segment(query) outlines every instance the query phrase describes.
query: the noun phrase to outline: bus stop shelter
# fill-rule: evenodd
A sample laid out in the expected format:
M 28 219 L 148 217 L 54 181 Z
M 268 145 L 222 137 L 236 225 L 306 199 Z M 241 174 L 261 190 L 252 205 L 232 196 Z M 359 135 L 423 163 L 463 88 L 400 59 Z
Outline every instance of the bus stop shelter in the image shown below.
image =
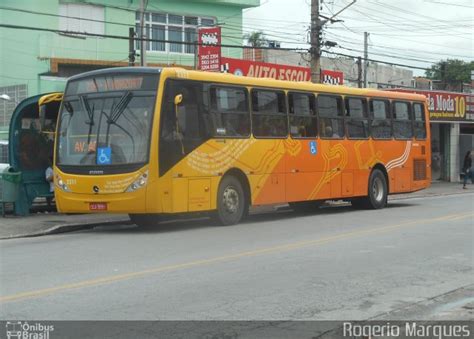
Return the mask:
M 49 185 L 45 178 L 45 172 L 50 163 L 50 159 L 53 155 L 54 145 L 55 128 L 60 104 L 62 99 L 62 93 L 51 93 L 47 94 L 42 94 L 30 97 L 20 102 L 14 111 L 10 122 L 9 135 L 9 155 L 10 173 L 19 173 L 21 179 L 18 183 L 18 193 L 14 205 L 14 213 L 17 215 L 28 215 L 31 207 L 35 199 L 39 197 L 51 198 L 54 194 L 50 192 Z

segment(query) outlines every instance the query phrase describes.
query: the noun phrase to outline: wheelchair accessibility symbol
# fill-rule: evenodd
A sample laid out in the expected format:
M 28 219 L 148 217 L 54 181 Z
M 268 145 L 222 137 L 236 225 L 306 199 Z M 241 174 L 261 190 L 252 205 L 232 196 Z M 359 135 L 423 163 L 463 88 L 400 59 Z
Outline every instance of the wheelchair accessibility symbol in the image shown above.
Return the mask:
M 317 153 L 317 146 L 316 141 L 310 141 L 309 143 L 310 151 L 311 155 L 316 155 Z
M 111 164 L 111 148 L 109 147 L 99 147 L 97 150 L 97 164 L 101 165 L 110 164 Z

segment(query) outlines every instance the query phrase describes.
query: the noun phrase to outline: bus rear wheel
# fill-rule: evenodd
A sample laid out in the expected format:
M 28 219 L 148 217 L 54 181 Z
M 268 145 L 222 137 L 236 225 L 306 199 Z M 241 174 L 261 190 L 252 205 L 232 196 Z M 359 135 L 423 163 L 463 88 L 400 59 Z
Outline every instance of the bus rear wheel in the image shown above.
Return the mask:
M 352 205 L 357 208 L 380 209 L 386 206 L 388 193 L 387 181 L 385 176 L 382 171 L 378 169 L 374 169 L 371 174 L 369 178 L 368 192 L 368 196 L 363 198 L 357 198 L 352 201 Z
M 247 202 L 241 182 L 235 177 L 230 175 L 223 178 L 219 186 L 217 198 L 217 222 L 221 225 L 225 226 L 232 225 L 239 223 L 244 216 L 248 213 L 248 200 Z
M 129 217 L 132 223 L 133 223 L 139 227 L 143 227 L 154 226 L 158 224 L 159 220 L 159 215 L 157 214 L 129 214 Z

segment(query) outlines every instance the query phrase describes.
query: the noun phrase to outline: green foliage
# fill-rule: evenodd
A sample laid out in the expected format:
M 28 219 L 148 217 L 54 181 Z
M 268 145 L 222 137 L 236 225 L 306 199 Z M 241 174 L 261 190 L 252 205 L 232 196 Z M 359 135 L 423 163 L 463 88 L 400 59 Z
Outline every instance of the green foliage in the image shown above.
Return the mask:
M 244 35 L 244 39 L 246 39 L 249 45 L 254 47 L 258 47 L 267 46 L 268 42 L 264 35 L 265 34 L 261 31 L 255 31 L 248 34 Z
M 456 59 L 448 59 L 446 60 L 442 60 L 435 64 L 430 69 L 425 72 L 425 74 L 429 79 L 436 80 L 443 80 L 443 72 L 445 82 L 450 83 L 470 83 L 470 74 L 473 69 L 474 71 L 474 61 L 466 62 L 462 60 Z

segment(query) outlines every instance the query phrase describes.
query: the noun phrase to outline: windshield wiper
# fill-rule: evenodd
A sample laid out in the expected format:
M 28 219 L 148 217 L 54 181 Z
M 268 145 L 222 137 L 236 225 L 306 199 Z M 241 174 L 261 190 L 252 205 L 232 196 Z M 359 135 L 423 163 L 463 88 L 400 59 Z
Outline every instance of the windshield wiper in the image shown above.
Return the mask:
M 118 120 L 125 110 L 132 99 L 134 95 L 129 91 L 122 96 L 117 104 L 111 108 L 110 116 L 108 116 L 103 112 L 107 119 L 107 127 L 105 144 L 108 145 L 109 141 L 110 127 L 113 123 L 118 128 L 123 131 L 126 135 L 130 137 L 132 144 L 133 150 L 133 154 L 135 154 L 135 144 L 134 139 L 131 133 L 130 133 L 125 129 L 117 123 Z
M 79 96 L 79 99 L 82 107 L 87 114 L 89 119 L 89 120 L 85 122 L 89 125 L 89 129 L 87 143 L 88 145 L 90 142 L 91 135 L 92 129 L 92 127 L 94 124 L 93 116 L 94 112 L 94 105 L 91 110 L 88 100 L 85 96 Z

